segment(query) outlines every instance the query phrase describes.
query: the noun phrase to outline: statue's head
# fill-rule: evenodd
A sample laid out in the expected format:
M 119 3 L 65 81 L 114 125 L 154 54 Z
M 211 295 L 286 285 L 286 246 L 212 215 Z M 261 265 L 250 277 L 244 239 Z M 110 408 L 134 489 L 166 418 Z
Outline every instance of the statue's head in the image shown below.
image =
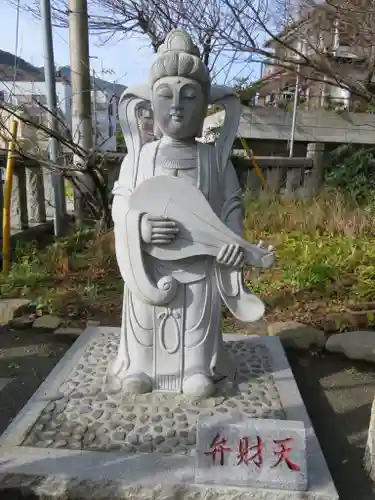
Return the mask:
M 154 114 L 154 119 L 162 134 L 175 139 L 183 139 L 201 136 L 203 122 L 207 111 L 211 83 L 208 68 L 199 57 L 199 51 L 192 41 L 190 37 L 184 30 L 177 29 L 170 32 L 165 41 L 158 51 L 158 57 L 151 68 L 149 77 L 152 93 L 152 103 Z

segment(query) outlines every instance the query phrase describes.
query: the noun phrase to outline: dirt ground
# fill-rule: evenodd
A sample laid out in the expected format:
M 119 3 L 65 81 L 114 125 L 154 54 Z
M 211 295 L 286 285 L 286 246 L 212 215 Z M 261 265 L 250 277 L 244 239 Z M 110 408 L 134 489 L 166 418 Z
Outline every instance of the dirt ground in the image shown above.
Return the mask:
M 314 353 L 289 351 L 288 355 L 298 384 L 340 495 L 340 500 L 366 500 L 375 499 L 375 490 L 362 468 L 362 462 L 372 401 L 375 393 L 375 367 L 365 363 L 355 363 L 335 355 Z M 0 332 L 0 379 L 7 378 L 12 379 L 0 392 L 0 432 L 3 432 L 59 360 L 69 348 L 74 340 L 49 334 L 36 334 L 30 330 L 22 332 Z

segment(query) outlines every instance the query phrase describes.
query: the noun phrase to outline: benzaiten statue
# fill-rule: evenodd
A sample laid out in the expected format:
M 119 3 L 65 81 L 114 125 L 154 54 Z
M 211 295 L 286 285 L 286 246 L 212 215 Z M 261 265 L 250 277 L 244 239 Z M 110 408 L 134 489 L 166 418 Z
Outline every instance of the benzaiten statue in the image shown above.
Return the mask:
M 238 126 L 241 107 L 233 89 L 211 86 L 209 73 L 190 37 L 184 30 L 178 29 L 170 32 L 150 70 L 149 83 L 128 88 L 120 99 L 119 112 L 128 153 L 123 162 L 118 180 L 114 187 L 113 216 L 117 261 L 125 284 L 121 336 L 117 357 L 108 370 L 107 381 L 112 389 L 137 394 L 155 391 L 183 393 L 192 398 L 204 398 L 215 394 L 215 382 L 234 375 L 235 368 L 224 346 L 221 328 L 221 306 L 223 301 L 235 317 L 243 321 L 256 321 L 265 313 L 262 301 L 244 289 L 242 270 L 244 265 L 267 268 L 274 264 L 274 250 L 247 243 L 242 237 L 243 214 L 240 187 L 234 167 L 228 159 Z M 221 103 L 227 111 L 219 139 L 214 145 L 198 142 L 209 104 Z M 137 109 L 151 101 L 154 116 L 156 140 L 144 144 L 137 123 Z

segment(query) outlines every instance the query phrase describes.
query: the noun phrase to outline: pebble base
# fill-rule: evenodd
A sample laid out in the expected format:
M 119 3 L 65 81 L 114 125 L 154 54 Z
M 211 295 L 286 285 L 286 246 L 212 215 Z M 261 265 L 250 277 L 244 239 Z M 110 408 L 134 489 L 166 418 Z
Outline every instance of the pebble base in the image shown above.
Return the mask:
M 271 337 L 224 335 L 225 343 L 239 370 L 235 386 L 224 381 L 219 384 L 215 396 L 200 402 L 191 402 L 182 395 L 150 394 L 134 396 L 107 392 L 105 381 L 106 368 L 116 354 L 119 342 L 120 328 L 93 327 L 87 329 L 72 346 L 0 439 L 0 492 L 28 494 L 33 498 L 74 499 L 133 499 L 152 498 L 156 500 L 182 499 L 199 500 L 204 498 L 236 500 L 254 498 L 285 500 L 301 498 L 332 500 L 338 497 L 318 442 L 309 420 L 279 339 Z M 196 424 L 198 415 L 232 414 L 241 414 L 246 418 L 265 418 L 303 421 L 307 429 L 309 492 L 303 492 L 215 487 L 194 484 Z

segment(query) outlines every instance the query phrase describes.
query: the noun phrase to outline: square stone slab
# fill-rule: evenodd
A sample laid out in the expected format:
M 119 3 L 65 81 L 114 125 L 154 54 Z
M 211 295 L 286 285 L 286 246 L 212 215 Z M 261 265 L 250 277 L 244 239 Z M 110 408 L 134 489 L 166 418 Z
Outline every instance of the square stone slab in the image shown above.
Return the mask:
M 195 479 L 197 483 L 222 485 L 249 486 L 260 488 L 271 488 L 304 491 L 308 490 L 308 479 L 306 453 L 306 434 L 303 422 L 295 422 L 288 420 L 280 420 L 252 418 L 243 419 L 240 415 L 236 416 L 216 415 L 209 417 L 199 417 L 197 428 L 196 464 Z
M 107 366 L 115 356 L 119 344 L 120 328 L 88 327 L 65 355 L 0 439 L 0 491 L 18 489 L 44 499 L 135 499 L 148 498 L 168 500 L 173 498 L 195 500 L 211 495 L 220 499 L 274 498 L 280 500 L 307 499 L 332 500 L 338 498 L 335 488 L 279 339 L 268 337 L 224 335 L 225 344 L 239 368 L 238 386 L 219 385 L 215 396 L 205 401 L 194 404 L 181 395 L 151 394 L 135 396 L 107 392 L 104 383 Z M 292 420 L 303 422 L 306 430 L 307 448 L 307 465 L 309 490 L 305 492 L 199 485 L 194 482 L 197 417 L 233 414 L 248 418 Z

